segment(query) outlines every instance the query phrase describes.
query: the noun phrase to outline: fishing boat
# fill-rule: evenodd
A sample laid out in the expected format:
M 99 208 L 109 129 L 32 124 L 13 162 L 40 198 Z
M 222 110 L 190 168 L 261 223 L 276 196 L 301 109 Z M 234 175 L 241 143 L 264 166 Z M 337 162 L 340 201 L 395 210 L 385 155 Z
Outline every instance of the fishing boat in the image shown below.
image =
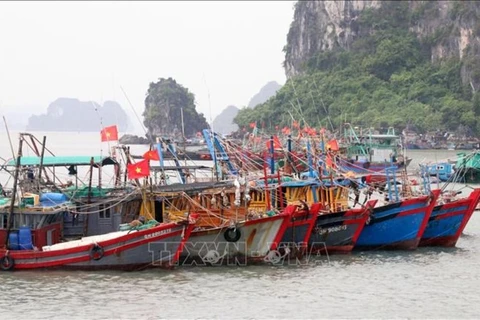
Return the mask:
M 475 188 L 467 198 L 456 199 L 457 191 L 447 191 L 440 200 L 438 204 L 434 207 L 426 228 L 420 242 L 420 246 L 433 246 L 454 247 L 472 215 L 480 199 L 480 189 Z
M 283 261 L 291 258 L 300 259 L 307 253 L 308 243 L 316 221 L 321 205 L 318 203 L 313 203 L 306 198 L 301 196 L 301 190 L 305 183 L 300 180 L 300 184 L 289 177 L 281 177 L 279 170 L 276 175 L 266 176 L 255 183 L 255 189 L 251 193 L 252 200 L 248 206 L 255 210 L 274 212 L 271 208 L 275 208 L 287 216 L 282 237 L 276 245 L 277 249 L 270 252 L 268 258 L 269 262 Z
M 317 217 L 315 227 L 309 241 L 309 246 L 312 252 L 327 252 L 328 254 L 337 253 L 348 253 L 352 251 L 370 215 L 371 210 L 375 204 L 375 199 L 371 202 L 369 202 L 365 208 L 357 209 L 351 209 L 338 212 L 321 212 Z
M 23 157 L 22 145 L 25 140 L 30 138 L 34 141 L 33 135 L 21 134 L 18 155 L 11 163 L 7 163 L 7 168 L 14 164 L 14 185 L 9 197 L 4 197 L 0 202 L 0 213 L 2 224 L 0 231 L 0 240 L 4 245 L 0 250 L 0 269 L 5 270 L 56 268 L 79 269 L 118 269 L 127 270 L 160 266 L 171 266 L 175 264 L 193 228 L 195 222 L 193 216 L 174 223 L 157 222 L 142 207 L 143 193 L 141 189 L 117 188 L 102 188 L 100 182 L 103 165 L 113 165 L 116 169 L 120 164 L 112 157 L 66 157 L 44 156 L 45 142 L 40 156 Z M 78 166 L 90 166 L 90 171 L 88 188 L 79 187 L 76 175 Z M 76 178 L 76 182 L 63 185 L 58 183 L 58 167 L 67 169 Z M 99 186 L 92 185 L 93 168 L 98 168 Z M 17 190 L 21 196 L 17 200 Z M 26 176 L 20 173 L 26 170 Z M 25 192 L 37 190 L 37 193 Z
M 205 182 L 201 183 L 175 184 L 155 188 L 152 199 L 156 202 L 153 206 L 163 213 L 163 221 L 176 221 L 183 218 L 187 212 L 198 214 L 197 223 L 180 256 L 180 264 L 185 265 L 215 265 L 220 264 L 235 265 L 253 262 L 264 261 L 270 251 L 276 249 L 287 227 L 286 219 L 287 214 L 255 209 L 249 205 L 250 199 L 249 187 L 234 181 L 221 181 L 217 182 Z M 240 198 L 240 188 L 243 189 L 244 196 Z M 258 199 L 251 200 L 255 203 Z
M 351 252 L 369 216 L 372 209 L 376 205 L 376 200 L 370 200 L 365 205 L 360 208 L 350 208 L 348 203 L 350 179 L 333 181 L 323 180 L 316 186 L 310 186 L 309 194 L 311 194 L 313 203 L 312 207 L 318 206 L 319 213 L 316 218 L 314 227 L 309 240 L 309 252 L 318 253 L 325 252 L 329 254 L 334 253 L 347 253 Z
M 352 250 L 369 216 L 370 210 L 375 206 L 376 200 L 368 201 L 365 206 L 358 208 L 350 208 L 348 203 L 350 180 L 342 178 L 336 179 L 330 178 L 328 179 L 289 180 L 281 183 L 282 197 L 288 203 L 303 202 L 313 216 L 305 216 L 305 220 L 303 229 L 293 230 L 287 230 L 282 241 L 288 241 L 292 236 L 292 232 L 297 232 L 297 242 L 301 239 L 308 239 L 308 253 L 347 253 Z
M 402 153 L 402 146 L 400 137 L 396 135 L 393 128 L 389 128 L 387 134 L 377 134 L 373 133 L 372 129 L 362 130 L 358 131 L 358 129 L 351 126 L 350 124 L 346 123 L 338 159 L 336 164 L 345 171 L 352 171 L 356 173 L 360 173 L 367 174 L 377 172 L 384 172 L 386 168 L 394 166 L 398 169 L 407 167 L 412 159 L 405 157 Z
M 398 197 L 393 203 L 389 203 L 379 207 L 375 207 L 372 212 L 356 243 L 355 249 L 392 249 L 411 250 L 416 249 L 423 235 L 439 194 L 441 190 L 433 190 L 430 195 L 424 195 L 400 200 Z M 389 198 L 393 199 L 391 193 Z
M 12 270 L 58 268 L 66 269 L 91 270 L 105 269 L 136 270 L 153 267 L 170 267 L 175 265 L 185 242 L 189 236 L 195 224 L 188 222 L 184 224 L 176 223 L 151 224 L 149 229 L 135 229 L 108 233 L 96 236 L 84 237 L 78 240 L 63 242 L 58 242 L 51 238 L 56 235 L 54 230 L 58 230 L 59 224 L 53 225 L 47 224 L 33 230 L 28 226 L 23 225 L 17 229 L 8 230 L 0 230 L 2 237 L 5 238 L 8 232 L 9 248 L 0 248 L 0 270 Z M 56 212 L 50 214 L 40 213 L 43 217 L 48 218 L 62 212 Z M 54 244 L 41 246 L 41 244 L 50 242 Z M 23 213 L 25 217 L 35 214 Z

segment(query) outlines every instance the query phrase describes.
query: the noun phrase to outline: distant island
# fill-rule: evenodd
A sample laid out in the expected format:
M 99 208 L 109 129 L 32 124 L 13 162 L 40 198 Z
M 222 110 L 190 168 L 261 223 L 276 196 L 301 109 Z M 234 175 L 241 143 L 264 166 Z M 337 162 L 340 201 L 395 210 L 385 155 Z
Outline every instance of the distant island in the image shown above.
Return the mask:
M 119 131 L 126 131 L 129 123 L 127 114 L 117 102 L 113 101 L 105 101 L 102 106 L 95 102 L 91 101 L 83 101 L 73 98 L 59 98 L 48 106 L 47 113 L 39 115 L 33 115 L 29 117 L 26 131 L 62 131 L 91 132 L 100 131 L 102 126 L 117 125 Z
M 238 130 L 238 125 L 233 122 L 235 118 L 240 110 L 238 107 L 231 105 L 225 108 L 213 121 L 213 130 L 218 133 L 223 134 L 229 134 Z M 250 108 L 254 108 L 255 106 L 263 103 L 276 94 L 276 93 L 282 86 L 275 81 L 270 81 L 261 88 L 250 100 L 247 107 Z
M 248 108 L 253 108 L 260 104 L 264 103 L 265 102 L 270 98 L 276 94 L 276 93 L 282 86 L 275 81 L 270 81 L 261 88 L 259 92 L 254 95 L 250 100 L 248 104 Z
M 215 132 L 222 134 L 229 134 L 234 131 L 238 131 L 238 125 L 234 124 L 233 120 L 236 116 L 239 110 L 236 106 L 230 105 L 223 110 L 213 121 L 212 127 Z

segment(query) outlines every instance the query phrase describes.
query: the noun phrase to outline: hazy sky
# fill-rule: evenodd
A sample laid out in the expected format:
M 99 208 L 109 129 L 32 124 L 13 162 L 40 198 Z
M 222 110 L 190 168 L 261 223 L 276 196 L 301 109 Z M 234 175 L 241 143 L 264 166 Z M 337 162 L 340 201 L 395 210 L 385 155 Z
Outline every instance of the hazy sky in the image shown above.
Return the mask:
M 293 15 L 293 1 L 225 1 L 93 2 L 36 2 L 0 2 L 0 109 L 15 107 L 19 109 L 34 106 L 36 114 L 45 113 L 48 105 L 58 97 L 69 97 L 100 102 L 113 99 L 117 100 L 127 111 L 131 110 L 119 86 L 123 87 L 140 117 L 144 107 L 144 99 L 149 83 L 161 77 L 172 77 L 196 95 L 197 110 L 204 113 L 210 122 L 210 105 L 213 118 L 228 105 L 244 106 L 259 89 L 269 81 L 286 82 L 282 64 L 285 55 L 282 51 Z

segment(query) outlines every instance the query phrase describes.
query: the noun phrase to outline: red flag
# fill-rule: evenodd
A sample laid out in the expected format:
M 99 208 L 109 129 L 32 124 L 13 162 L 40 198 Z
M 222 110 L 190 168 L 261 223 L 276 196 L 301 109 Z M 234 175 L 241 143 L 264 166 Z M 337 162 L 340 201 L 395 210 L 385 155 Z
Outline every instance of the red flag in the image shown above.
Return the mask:
M 292 126 L 297 129 L 301 128 L 300 127 L 299 123 L 297 121 L 293 121 Z
M 111 126 L 108 126 L 101 130 L 101 140 L 102 142 L 109 141 L 117 141 L 118 139 L 118 133 L 117 126 L 115 125 Z
M 157 150 L 150 150 L 143 154 L 143 158 L 147 160 L 154 160 L 159 161 L 159 156 Z
M 256 126 L 256 122 L 252 122 L 251 124 L 250 122 L 250 128 L 255 128 Z
M 132 180 L 132 179 L 136 179 L 149 176 L 150 173 L 149 160 L 143 160 L 141 161 L 136 163 L 130 164 L 127 165 L 128 178 Z
M 281 143 L 278 137 L 276 136 L 274 136 L 273 141 L 274 149 L 281 149 L 282 147 Z M 270 139 L 266 141 L 266 146 L 269 151 L 270 149 Z
M 327 144 L 326 147 L 327 151 L 329 149 L 333 151 L 338 151 L 339 149 L 338 143 L 336 139 L 334 139 L 330 140 Z

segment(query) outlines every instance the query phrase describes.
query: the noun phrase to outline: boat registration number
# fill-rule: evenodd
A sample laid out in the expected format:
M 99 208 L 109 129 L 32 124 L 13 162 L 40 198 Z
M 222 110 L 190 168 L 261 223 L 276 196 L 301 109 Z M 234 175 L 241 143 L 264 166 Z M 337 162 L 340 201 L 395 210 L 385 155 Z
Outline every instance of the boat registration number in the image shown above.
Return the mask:
M 171 231 L 171 229 L 167 229 L 159 231 L 149 234 L 145 235 L 144 238 L 147 239 L 159 236 L 170 233 Z
M 341 225 L 339 226 L 335 226 L 324 229 L 320 229 L 318 230 L 318 234 L 332 233 L 335 232 L 342 231 L 347 229 L 347 226 L 345 225 Z

